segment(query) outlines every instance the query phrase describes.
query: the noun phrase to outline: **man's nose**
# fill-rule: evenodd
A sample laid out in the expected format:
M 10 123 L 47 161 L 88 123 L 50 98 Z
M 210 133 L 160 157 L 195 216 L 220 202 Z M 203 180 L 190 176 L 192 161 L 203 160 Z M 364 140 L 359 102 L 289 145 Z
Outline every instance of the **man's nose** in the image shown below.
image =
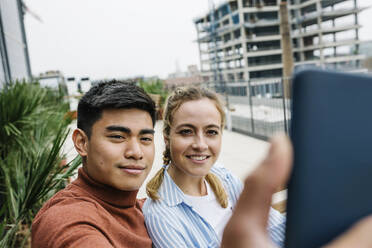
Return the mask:
M 125 154 L 124 154 L 127 159 L 131 159 L 140 160 L 143 158 L 143 153 L 142 148 L 140 142 L 136 139 L 130 139 L 125 150 Z

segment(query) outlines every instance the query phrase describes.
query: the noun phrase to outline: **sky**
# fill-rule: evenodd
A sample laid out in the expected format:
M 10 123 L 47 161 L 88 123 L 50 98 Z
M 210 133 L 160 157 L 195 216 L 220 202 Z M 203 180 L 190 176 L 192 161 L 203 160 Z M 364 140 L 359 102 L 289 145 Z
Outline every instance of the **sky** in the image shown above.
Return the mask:
M 185 71 L 188 65 L 195 64 L 199 65 L 199 53 L 198 46 L 195 41 L 197 37 L 193 19 L 207 13 L 209 4 L 207 0 L 88 0 L 24 0 L 29 9 L 40 17 L 41 22 L 28 13 L 25 17 L 25 25 L 32 71 L 34 75 L 50 70 L 60 70 L 66 77 L 71 76 L 79 77 L 88 76 L 92 79 L 119 78 L 124 78 L 140 76 L 159 76 L 165 79 L 169 73 L 175 72 L 177 67 Z M 360 39 L 365 40 L 372 40 L 372 24 L 369 20 L 372 13 L 372 8 L 365 11 L 359 17 L 360 23 L 365 26 L 360 30 Z M 361 6 L 372 5 L 371 0 L 358 0 Z M 221 0 L 215 0 L 216 4 Z

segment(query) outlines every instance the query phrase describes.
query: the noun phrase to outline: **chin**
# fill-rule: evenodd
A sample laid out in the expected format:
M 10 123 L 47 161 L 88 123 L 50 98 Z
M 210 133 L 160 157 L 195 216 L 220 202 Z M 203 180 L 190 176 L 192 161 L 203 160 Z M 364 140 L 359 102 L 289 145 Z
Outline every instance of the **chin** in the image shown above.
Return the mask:
M 207 171 L 192 171 L 190 174 L 195 177 L 204 177 L 208 174 L 210 170 L 205 170 Z
M 132 191 L 139 190 L 139 189 L 141 186 L 142 185 L 138 186 L 137 184 L 133 184 L 131 185 L 118 185 L 116 188 L 123 191 Z
M 202 173 L 208 174 L 212 167 L 211 165 L 205 165 L 198 167 L 194 168 L 194 171 L 198 173 L 199 174 L 204 174 Z

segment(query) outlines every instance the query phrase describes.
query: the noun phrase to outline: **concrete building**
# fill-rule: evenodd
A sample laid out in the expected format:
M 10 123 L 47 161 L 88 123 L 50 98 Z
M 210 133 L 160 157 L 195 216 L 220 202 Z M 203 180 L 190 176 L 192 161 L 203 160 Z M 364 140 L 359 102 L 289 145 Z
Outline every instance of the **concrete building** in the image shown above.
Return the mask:
M 84 94 L 89 91 L 89 90 L 92 86 L 92 85 L 91 81 L 89 77 L 82 77 L 80 80 L 79 85 L 80 83 L 80 88 L 82 93 Z
M 372 72 L 372 41 L 367 41 L 369 42 L 365 42 L 361 44 L 360 45 L 360 52 L 366 56 L 365 60 L 362 62 L 362 66 L 367 69 L 369 74 L 371 74 Z M 354 49 L 353 47 L 350 49 Z
M 0 3 L 0 88 L 6 83 L 19 79 L 31 79 L 31 72 L 24 25 L 24 6 L 21 0 L 1 0 Z
M 205 82 L 205 80 L 202 75 L 200 71 L 197 67 L 196 65 L 189 65 L 187 71 L 185 72 L 177 71 L 174 73 L 169 74 L 167 79 L 164 80 L 166 88 L 172 90 L 180 86 L 195 85 L 199 85 Z
M 209 82 L 217 88 L 221 86 L 226 87 L 230 95 L 246 95 L 250 89 L 252 95 L 264 95 L 275 96 L 280 95 L 282 91 L 280 81 L 283 75 L 282 47 L 281 42 L 279 5 L 282 0 L 226 0 L 204 15 L 193 19 L 197 30 L 197 40 L 199 47 L 202 76 L 209 78 Z M 360 42 L 358 32 L 361 27 L 358 22 L 358 15 L 363 9 L 358 6 L 358 0 L 287 0 L 293 58 L 295 68 L 311 66 L 349 71 L 361 71 L 361 62 L 365 56 L 358 51 Z M 356 49 L 350 52 L 351 45 Z
M 38 77 L 37 78 L 40 85 L 40 86 L 44 87 L 48 87 L 57 90 L 63 90 L 67 95 L 67 88 L 66 83 L 65 83 L 63 74 L 59 71 L 58 70 L 56 71 L 48 71 L 44 73 L 40 73 Z

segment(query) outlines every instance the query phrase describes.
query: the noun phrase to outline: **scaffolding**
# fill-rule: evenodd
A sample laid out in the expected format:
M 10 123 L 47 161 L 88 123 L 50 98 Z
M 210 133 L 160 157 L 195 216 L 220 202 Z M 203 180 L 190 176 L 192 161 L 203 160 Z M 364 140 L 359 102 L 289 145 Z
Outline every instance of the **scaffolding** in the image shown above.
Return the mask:
M 273 81 L 280 81 L 283 76 L 283 45 L 281 40 L 282 36 L 280 32 L 280 0 L 227 0 L 212 8 L 204 15 L 193 19 L 197 30 L 201 69 L 204 78 L 208 78 L 209 84 L 215 86 L 216 90 L 226 92 L 230 95 L 248 95 L 253 86 L 265 85 Z M 361 71 L 361 62 L 365 56 L 359 53 L 359 30 L 361 26 L 358 22 L 358 14 L 366 8 L 358 7 L 357 0 L 287 0 L 288 6 L 288 20 L 290 27 L 290 39 L 292 47 L 292 57 L 295 69 L 314 66 L 339 70 L 356 72 Z M 281 95 L 282 88 L 274 92 L 267 92 L 268 96 Z

